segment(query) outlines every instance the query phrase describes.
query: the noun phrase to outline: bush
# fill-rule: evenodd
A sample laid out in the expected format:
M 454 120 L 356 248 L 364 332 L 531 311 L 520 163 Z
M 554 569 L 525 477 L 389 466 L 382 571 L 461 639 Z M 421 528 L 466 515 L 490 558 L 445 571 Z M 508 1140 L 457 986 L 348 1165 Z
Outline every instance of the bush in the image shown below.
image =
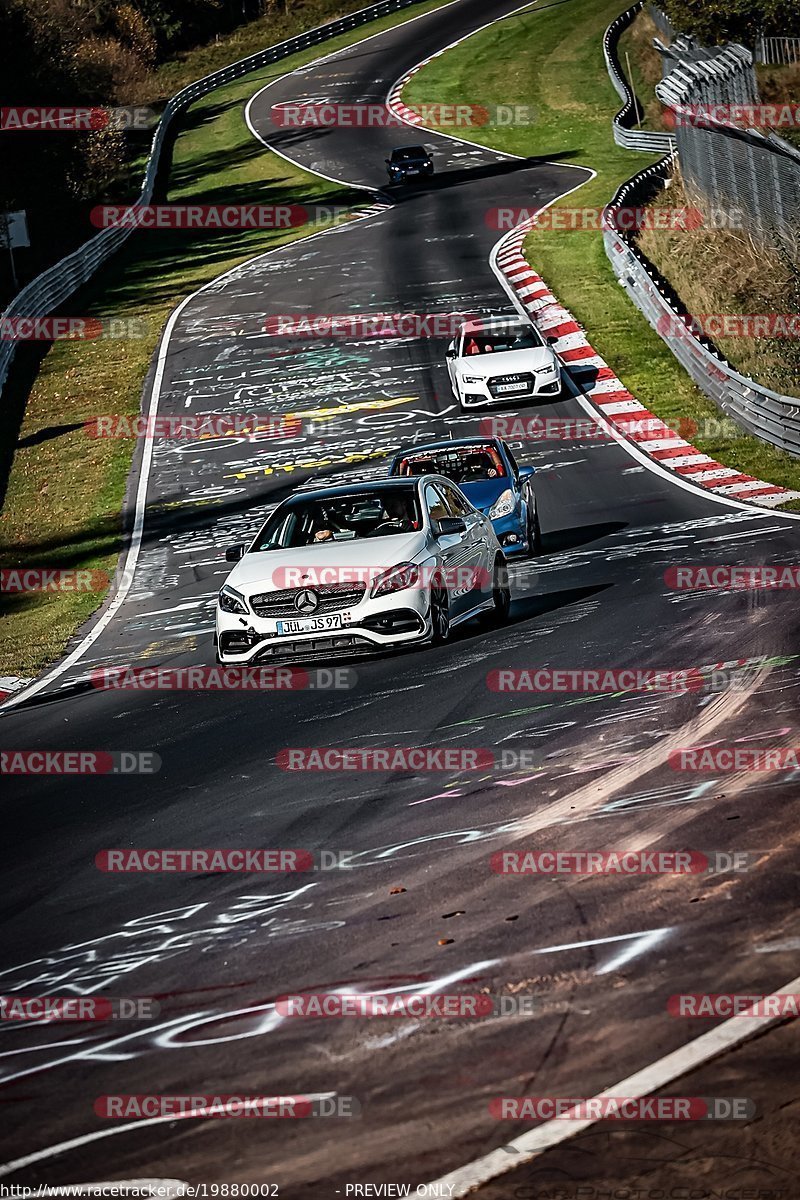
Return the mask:
M 736 41 L 752 47 L 760 33 L 770 36 L 800 36 L 800 10 L 795 0 L 664 0 L 663 6 L 671 22 L 679 32 L 688 33 L 707 45 Z

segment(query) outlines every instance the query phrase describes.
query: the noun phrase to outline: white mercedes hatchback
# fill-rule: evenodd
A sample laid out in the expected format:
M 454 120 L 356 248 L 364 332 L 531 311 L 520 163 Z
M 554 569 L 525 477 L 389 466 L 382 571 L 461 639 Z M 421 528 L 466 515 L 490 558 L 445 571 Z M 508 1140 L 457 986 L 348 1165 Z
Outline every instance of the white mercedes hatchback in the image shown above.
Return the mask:
M 217 660 L 229 664 L 343 655 L 418 642 L 444 643 L 454 626 L 486 612 L 502 623 L 507 619 L 511 600 L 506 561 L 489 518 L 475 508 L 455 484 L 442 476 L 430 475 L 407 480 L 389 479 L 299 493 L 279 504 L 250 544 L 230 547 L 225 556 L 236 564 L 219 593 L 216 611 Z

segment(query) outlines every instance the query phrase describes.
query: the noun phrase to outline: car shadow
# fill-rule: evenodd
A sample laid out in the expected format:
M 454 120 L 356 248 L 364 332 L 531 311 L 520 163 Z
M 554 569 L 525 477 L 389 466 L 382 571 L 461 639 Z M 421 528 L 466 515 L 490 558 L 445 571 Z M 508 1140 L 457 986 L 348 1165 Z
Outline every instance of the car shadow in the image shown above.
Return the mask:
M 546 165 L 551 165 L 563 162 L 568 166 L 573 165 L 575 160 L 580 158 L 583 152 L 579 147 L 567 150 L 507 161 L 495 161 L 481 165 L 441 170 L 437 169 L 433 176 L 424 180 L 420 179 L 407 183 L 398 184 L 386 183 L 382 188 L 388 196 L 399 202 L 470 183 L 488 179 L 501 178 Z M 534 210 L 540 205 L 531 201 L 531 206 Z
M 623 521 L 615 521 L 590 524 L 543 533 L 542 538 L 543 554 L 560 553 L 593 542 L 620 532 L 627 528 L 630 523 Z M 535 563 L 537 559 L 527 559 L 522 561 Z

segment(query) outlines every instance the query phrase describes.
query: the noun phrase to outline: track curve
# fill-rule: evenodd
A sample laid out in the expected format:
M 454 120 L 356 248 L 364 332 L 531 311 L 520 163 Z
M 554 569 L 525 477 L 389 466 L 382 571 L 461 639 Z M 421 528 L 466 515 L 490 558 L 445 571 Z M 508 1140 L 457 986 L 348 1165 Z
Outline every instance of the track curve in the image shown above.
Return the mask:
M 123 662 L 183 666 L 210 661 L 211 604 L 225 570 L 222 548 L 256 526 L 267 508 L 298 483 L 385 470 L 385 458 L 400 442 L 474 430 L 478 419 L 458 414 L 447 386 L 442 344 L 431 340 L 295 344 L 277 358 L 257 324 L 278 313 L 481 311 L 509 307 L 488 261 L 496 237 L 484 217 L 496 205 L 541 206 L 581 183 L 584 171 L 554 162 L 517 160 L 426 134 L 437 153 L 437 177 L 415 190 L 383 189 L 390 206 L 368 218 L 261 257 L 221 278 L 183 305 L 157 363 L 159 412 L 275 410 L 309 416 L 313 425 L 298 442 L 154 445 L 137 569 L 125 602 L 84 656 L 50 688 L 0 721 L 4 747 L 156 750 L 163 769 L 149 780 L 29 780 L 6 789 L 16 853 L 6 873 L 3 991 L 159 995 L 163 1010 L 156 1024 L 75 1034 L 66 1027 L 5 1030 L 6 1159 L 34 1155 L 18 1177 L 26 1183 L 137 1176 L 278 1183 L 281 1196 L 331 1196 L 351 1182 L 423 1181 L 460 1165 L 511 1136 L 486 1111 L 492 1094 L 592 1094 L 687 1040 L 686 1028 L 663 1015 L 668 993 L 690 991 L 771 990 L 791 978 L 790 951 L 755 952 L 780 939 L 790 911 L 785 801 L 792 778 L 680 776 L 665 762 L 670 749 L 716 739 L 791 740 L 795 729 L 797 616 L 791 593 L 677 593 L 664 584 L 666 568 L 687 563 L 785 563 L 797 558 L 797 527 L 777 514 L 724 506 L 644 468 L 617 443 L 541 443 L 518 454 L 535 465 L 546 555 L 514 569 L 513 621 L 500 632 L 466 626 L 448 647 L 358 663 L 359 686 L 350 693 L 170 694 L 85 690 L 79 680 L 89 668 Z M 287 131 L 272 124 L 272 106 L 301 99 L 384 100 L 394 80 L 428 54 L 519 6 L 458 0 L 269 84 L 250 101 L 247 118 L 264 145 L 330 177 L 381 190 L 386 147 L 416 138 L 385 129 Z M 533 1018 L 482 1023 L 301 1022 L 276 1018 L 275 996 L 316 987 L 465 987 L 535 990 L 548 1000 Z M 509 880 L 491 874 L 488 855 L 511 844 L 575 850 L 622 845 L 726 849 L 734 819 L 736 847 L 763 851 L 762 868 L 735 879 Z M 355 1094 L 364 1109 L 359 1122 L 170 1122 L 122 1130 L 93 1116 L 92 1100 L 101 1093 L 206 1092 Z M 499 696 L 486 690 L 486 672 L 506 666 L 684 668 L 754 657 L 785 658 L 753 674 L 745 689 L 714 695 Z M 286 745 L 397 745 L 414 743 L 530 750 L 537 767 L 470 778 L 292 776 L 274 767 L 275 754 Z M 101 847 L 188 845 L 323 847 L 351 852 L 350 869 L 282 880 L 226 876 L 106 876 L 92 862 Z M 749 1095 L 764 1084 L 735 1074 L 724 1091 Z M 553 416 L 584 417 L 577 397 L 550 405 Z M 716 962 L 709 949 L 725 943 L 730 957 Z

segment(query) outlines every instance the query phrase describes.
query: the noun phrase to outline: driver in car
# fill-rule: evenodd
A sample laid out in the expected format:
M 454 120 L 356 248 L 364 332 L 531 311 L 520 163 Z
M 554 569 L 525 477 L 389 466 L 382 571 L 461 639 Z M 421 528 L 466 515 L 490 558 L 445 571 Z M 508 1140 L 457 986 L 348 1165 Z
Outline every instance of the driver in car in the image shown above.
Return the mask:
M 312 540 L 314 544 L 330 541 L 334 539 L 336 533 L 347 533 L 352 532 L 338 520 L 336 514 L 330 510 L 321 512 L 321 523 L 317 525 L 314 531 Z
M 393 532 L 410 532 L 417 527 L 407 499 L 399 493 L 390 493 L 383 501 L 384 514 L 385 520 L 377 527 L 381 529 L 386 525 L 391 525 Z

